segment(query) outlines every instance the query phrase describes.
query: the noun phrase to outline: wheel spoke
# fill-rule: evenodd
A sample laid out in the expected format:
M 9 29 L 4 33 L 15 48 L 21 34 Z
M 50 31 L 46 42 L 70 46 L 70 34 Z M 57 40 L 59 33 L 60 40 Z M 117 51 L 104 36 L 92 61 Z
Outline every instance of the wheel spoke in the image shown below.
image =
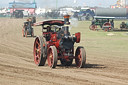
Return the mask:
M 41 44 L 36 40 L 36 44 L 39 45 Z
M 36 41 L 35 50 L 35 54 L 37 63 L 39 63 L 39 61 L 41 52 L 40 48 L 41 50 L 40 45 L 36 39 Z M 39 46 L 36 47 L 37 44 Z
M 34 51 L 35 53 L 37 49 L 35 45 L 34 47 Z
M 37 63 L 39 60 L 39 59 L 38 55 L 35 56 Z

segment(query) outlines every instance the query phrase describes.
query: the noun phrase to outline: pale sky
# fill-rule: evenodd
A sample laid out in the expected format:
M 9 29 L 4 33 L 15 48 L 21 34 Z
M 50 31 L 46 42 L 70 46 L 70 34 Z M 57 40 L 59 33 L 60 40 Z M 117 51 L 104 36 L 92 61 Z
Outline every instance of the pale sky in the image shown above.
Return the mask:
M 68 6 L 84 6 L 82 5 L 93 6 L 91 7 L 95 6 L 108 7 L 111 5 L 114 5 L 115 4 L 117 0 L 39 0 L 35 0 L 36 2 L 38 7 L 56 7 L 56 1 L 57 1 L 57 5 L 58 7 L 67 5 Z M 1 1 L 0 6 L 1 7 L 8 7 L 8 3 L 14 1 L 15 0 L 1 0 L 0 1 Z M 33 0 L 16 0 L 15 1 L 25 1 L 30 2 L 35 1 Z

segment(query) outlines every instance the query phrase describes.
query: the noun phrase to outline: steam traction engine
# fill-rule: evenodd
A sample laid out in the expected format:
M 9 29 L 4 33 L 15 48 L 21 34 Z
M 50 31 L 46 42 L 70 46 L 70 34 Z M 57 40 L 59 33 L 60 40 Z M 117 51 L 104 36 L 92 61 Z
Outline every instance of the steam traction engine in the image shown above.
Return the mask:
M 101 29 L 107 32 L 112 31 L 114 27 L 114 19 L 116 18 L 112 17 L 106 17 L 96 16 L 95 16 L 93 21 L 92 19 L 92 23 L 89 27 L 90 30 L 95 30 L 93 31 L 97 30 L 98 25 L 100 28 L 103 28 Z
M 23 37 L 27 37 L 27 35 L 31 35 L 31 37 L 34 37 L 34 31 L 32 27 L 34 22 L 35 23 L 36 22 L 36 18 L 35 17 L 29 18 L 28 18 L 26 23 L 25 21 L 22 29 L 22 35 Z
M 57 61 L 60 60 L 61 64 L 65 66 L 70 66 L 72 63 L 74 58 L 75 60 L 76 66 L 79 68 L 81 68 L 85 66 L 86 60 L 86 54 L 84 49 L 85 48 L 80 46 L 76 48 L 75 56 L 74 53 L 74 44 L 75 42 L 78 43 L 80 42 L 80 32 L 76 33 L 74 33 L 76 34 L 71 36 L 69 31 L 69 27 L 68 26 L 64 26 L 65 22 L 66 24 L 67 22 L 59 20 L 48 20 L 50 21 L 38 22 L 40 23 L 35 23 L 35 25 L 42 25 L 43 29 L 42 28 L 43 32 L 43 36 L 37 37 L 36 38 L 34 44 L 34 60 L 35 64 L 37 64 L 39 66 L 44 66 L 47 58 L 48 64 L 51 68 L 55 68 L 57 64 Z M 67 20 L 69 19 L 64 19 Z

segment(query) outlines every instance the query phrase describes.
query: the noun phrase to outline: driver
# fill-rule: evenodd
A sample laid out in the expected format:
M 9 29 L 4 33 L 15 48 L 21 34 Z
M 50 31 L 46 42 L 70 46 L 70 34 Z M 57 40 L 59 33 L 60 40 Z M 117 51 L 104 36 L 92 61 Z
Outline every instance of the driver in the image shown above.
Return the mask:
M 50 26 L 47 26 L 47 32 L 54 32 L 52 31 Z

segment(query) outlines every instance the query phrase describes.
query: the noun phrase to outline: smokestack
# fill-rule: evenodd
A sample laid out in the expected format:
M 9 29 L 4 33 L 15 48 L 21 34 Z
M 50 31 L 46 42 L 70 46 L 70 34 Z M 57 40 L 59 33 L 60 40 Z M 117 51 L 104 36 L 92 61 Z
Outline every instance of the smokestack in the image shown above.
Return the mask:
M 66 25 L 69 25 L 71 23 L 69 21 L 70 15 L 64 15 L 64 21 Z

